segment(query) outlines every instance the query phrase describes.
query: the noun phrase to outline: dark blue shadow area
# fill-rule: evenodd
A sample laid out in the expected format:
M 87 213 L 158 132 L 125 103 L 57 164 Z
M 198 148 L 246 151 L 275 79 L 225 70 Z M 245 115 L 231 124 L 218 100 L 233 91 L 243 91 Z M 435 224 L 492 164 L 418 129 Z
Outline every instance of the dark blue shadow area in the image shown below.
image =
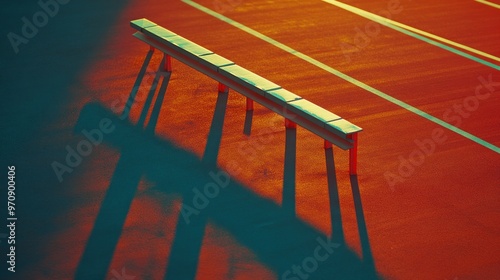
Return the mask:
M 3 36 L 0 45 L 1 64 L 0 71 L 0 116 L 1 122 L 0 165 L 4 168 L 9 165 L 16 165 L 16 177 L 16 214 L 19 219 L 16 229 L 17 234 L 16 249 L 16 274 L 5 275 L 6 253 L 5 242 L 0 243 L 0 263 L 4 264 L 0 272 L 0 279 L 31 279 L 27 275 L 43 275 L 50 280 L 55 269 L 48 267 L 41 271 L 32 270 L 46 258 L 55 254 L 73 254 L 73 252 L 62 252 L 47 242 L 68 225 L 56 220 L 76 203 L 64 194 L 73 187 L 65 181 L 60 183 L 51 166 L 52 161 L 64 159 L 66 155 L 65 146 L 69 144 L 67 139 L 72 139 L 72 124 L 62 125 L 68 119 L 66 115 L 72 98 L 69 93 L 71 88 L 82 88 L 77 79 L 92 65 L 95 55 L 104 42 L 109 39 L 110 31 L 116 24 L 116 20 L 129 1 L 70 1 L 64 5 L 60 5 L 54 16 L 49 16 L 46 24 L 38 28 L 36 34 L 25 44 L 21 44 L 16 55 L 6 35 L 12 32 L 22 36 L 23 16 L 33 22 L 33 15 L 42 10 L 37 1 L 3 1 L 1 11 L 2 25 L 0 26 Z M 0 201 L 7 201 L 3 190 L 0 195 Z M 1 210 L 0 218 L 4 220 L 6 212 Z
M 123 151 L 105 197 L 103 201 L 84 252 L 75 275 L 75 279 L 104 279 L 107 273 L 112 257 L 120 236 L 124 224 L 143 172 L 140 168 L 132 169 L 127 169 L 131 166 L 126 163 L 134 160 L 135 156 L 133 152 Z M 159 80 L 163 77 L 161 86 L 156 95 L 156 98 L 146 130 L 146 133 L 153 134 L 163 102 L 163 101 L 170 78 L 170 72 L 160 71 L 164 61 L 162 61 L 150 89 L 140 117 L 136 127 L 144 127 L 147 113 L 152 105 Z M 152 55 L 153 51 L 150 50 L 146 57 L 133 89 L 130 94 L 126 105 L 120 119 L 126 119 L 134 100 Z M 82 131 L 77 129 L 75 132 Z
M 227 231 L 244 246 L 253 251 L 262 263 L 277 273 L 280 280 L 283 274 L 290 279 L 299 275 L 304 279 L 379 279 L 375 271 L 347 247 L 339 243 L 333 243 L 328 237 L 297 218 L 291 216 L 280 206 L 257 195 L 212 164 L 207 164 L 188 151 L 182 150 L 166 140 L 159 139 L 150 134 L 144 133 L 142 129 L 121 120 L 99 104 L 89 104 L 82 110 L 76 130 L 97 128 L 102 119 L 110 119 L 115 127 L 114 131 L 106 136 L 105 143 L 131 156 L 123 157 L 120 168 L 116 170 L 113 178 L 119 178 L 124 175 L 118 174 L 135 168 L 142 171 L 144 176 L 150 181 L 156 183 L 156 189 L 167 194 L 185 194 L 197 188 L 206 192 L 207 186 L 219 186 L 218 192 L 213 192 L 205 207 L 197 207 L 199 213 L 188 216 L 181 215 L 180 222 L 185 222 L 187 233 L 194 224 L 193 232 L 197 232 L 191 241 L 199 247 L 201 228 L 204 228 L 204 220 L 198 228 L 195 218 L 207 219 Z M 192 251 L 174 250 L 169 257 L 178 260 L 186 260 L 188 267 L 198 261 L 199 255 L 193 255 Z M 192 274 L 182 275 L 183 270 L 179 269 L 179 275 L 172 275 L 170 279 L 192 279 Z M 109 238 L 115 244 L 116 235 L 103 235 L 103 239 Z M 194 202 L 186 200 L 182 202 L 194 207 Z M 189 244 L 189 235 L 183 239 L 183 244 Z M 110 223 L 103 221 L 96 221 L 96 227 L 102 226 L 97 223 Z M 121 211 L 128 211 L 128 207 L 122 207 Z M 100 256 L 106 260 L 112 256 Z

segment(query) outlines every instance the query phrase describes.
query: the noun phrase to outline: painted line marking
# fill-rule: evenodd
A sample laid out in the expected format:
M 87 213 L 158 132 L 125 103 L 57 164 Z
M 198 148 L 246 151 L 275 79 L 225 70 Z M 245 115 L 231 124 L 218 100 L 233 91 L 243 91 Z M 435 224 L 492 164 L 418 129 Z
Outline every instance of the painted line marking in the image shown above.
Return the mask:
M 334 75 L 382 98 L 424 118 L 435 123 L 460 135 L 485 147 L 495 152 L 500 154 L 500 148 L 484 140 L 448 123 L 404 102 L 378 90 L 358 80 L 315 59 L 269 37 L 259 32 L 201 5 L 191 0 L 183 0 L 181 1 L 203 12 L 212 16 L 233 26 L 258 38 L 309 63 L 318 67 Z
M 472 60 L 500 71 L 500 65 L 497 65 L 473 56 L 451 47 L 438 42 L 439 41 L 455 47 L 496 61 L 500 61 L 499 57 L 487 53 L 473 48 L 447 39 L 422 30 L 386 18 L 366 11 L 350 5 L 334 0 L 323 0 L 323 1 L 373 21 L 400 32 L 433 45 Z
M 475 0 L 475 1 L 483 4 L 488 5 L 495 8 L 500 9 L 500 5 L 498 4 L 493 3 L 485 0 Z

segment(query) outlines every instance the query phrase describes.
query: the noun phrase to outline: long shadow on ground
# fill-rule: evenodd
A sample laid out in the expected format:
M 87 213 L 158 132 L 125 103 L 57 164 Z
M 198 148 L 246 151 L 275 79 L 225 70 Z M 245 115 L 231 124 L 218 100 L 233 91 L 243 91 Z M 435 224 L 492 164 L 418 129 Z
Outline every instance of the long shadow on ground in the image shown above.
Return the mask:
M 191 153 L 177 147 L 170 142 L 145 133 L 143 129 L 121 120 L 99 104 L 89 104 L 84 107 L 76 127 L 76 131 L 96 129 L 103 119 L 110 119 L 115 129 L 104 138 L 105 143 L 115 147 L 123 153 L 113 178 L 126 178 L 135 174 L 124 174 L 131 170 L 139 170 L 148 180 L 156 183 L 156 188 L 168 194 L 185 194 L 197 190 L 204 193 L 204 187 L 210 184 L 219 186 L 219 190 L 202 209 L 198 208 L 201 214 L 181 215 L 186 230 L 191 224 L 196 225 L 199 219 L 209 219 L 230 233 L 242 244 L 254 252 L 263 263 L 277 273 L 280 279 L 375 279 L 379 278 L 371 265 L 366 263 L 342 243 L 334 243 L 325 235 L 293 216 L 289 212 L 273 202 L 256 195 L 243 185 L 232 178 L 225 172 L 212 164 L 207 164 Z M 112 196 L 113 202 L 104 201 L 101 209 L 113 208 L 112 212 L 122 217 L 128 214 L 128 205 L 123 206 L 115 201 L 131 199 L 132 194 L 112 193 L 108 192 L 107 196 Z M 98 219 L 93 228 L 108 228 L 115 231 L 112 235 L 104 233 L 98 239 L 115 245 L 119 238 L 118 229 L 113 227 L 113 216 L 105 219 Z M 105 250 L 98 246 L 85 249 L 89 258 L 100 258 L 111 259 L 112 255 L 109 249 Z M 170 257 L 175 259 L 194 258 L 188 253 L 184 256 L 182 250 L 175 250 Z M 175 279 L 193 279 L 193 275 L 176 275 Z M 122 184 L 132 187 L 138 180 L 130 180 Z M 193 207 L 194 203 L 188 199 L 183 202 Z M 195 243 L 201 240 L 191 240 Z

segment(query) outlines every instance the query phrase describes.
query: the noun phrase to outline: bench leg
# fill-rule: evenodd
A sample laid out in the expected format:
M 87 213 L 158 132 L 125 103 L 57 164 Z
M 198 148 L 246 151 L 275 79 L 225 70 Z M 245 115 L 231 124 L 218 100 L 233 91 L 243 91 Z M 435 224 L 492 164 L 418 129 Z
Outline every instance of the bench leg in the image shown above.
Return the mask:
M 296 122 L 295 124 L 294 122 L 290 120 L 285 118 L 285 127 L 288 128 L 294 128 L 295 130 L 296 126 Z
M 247 97 L 246 100 L 246 110 L 249 111 L 253 111 L 254 109 L 254 103 L 253 103 L 254 101 L 250 98 Z
M 348 137 L 354 141 L 353 146 L 350 150 L 349 148 L 349 171 L 350 175 L 357 175 L 357 154 L 358 138 L 358 134 L 356 133 L 352 134 L 351 133 Z
M 253 105 L 253 100 L 250 98 L 246 97 L 246 114 L 245 119 L 244 130 L 243 131 L 245 135 L 250 135 L 251 131 L 253 115 L 254 106 Z
M 324 140 L 324 149 L 332 149 L 332 143 L 328 142 L 330 141 Z
M 282 203 L 282 207 L 286 214 L 290 215 L 291 217 L 295 217 L 296 213 L 296 198 L 295 200 L 296 192 L 296 124 L 293 122 L 285 118 L 285 130 L 286 134 L 285 143 L 284 168 L 283 175 L 283 184 Z
M 163 63 L 164 61 L 163 70 L 164 70 L 168 72 L 172 72 L 172 69 L 171 56 L 164 53 L 164 59 Z
M 219 82 L 218 87 L 218 91 L 219 95 L 221 93 L 228 93 L 229 89 L 230 88 L 225 85 Z

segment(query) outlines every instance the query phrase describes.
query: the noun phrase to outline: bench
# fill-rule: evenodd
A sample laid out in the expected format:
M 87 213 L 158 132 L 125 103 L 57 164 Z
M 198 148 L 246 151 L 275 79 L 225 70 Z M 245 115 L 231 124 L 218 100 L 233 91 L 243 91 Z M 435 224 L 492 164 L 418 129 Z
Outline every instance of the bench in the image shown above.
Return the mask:
M 362 129 L 337 115 L 287 90 L 276 84 L 189 40 L 146 19 L 138 19 L 130 22 L 131 26 L 138 31 L 133 36 L 146 43 L 153 49 L 157 49 L 163 52 L 165 56 L 165 71 L 172 71 L 171 57 L 210 77 L 219 82 L 219 91 L 226 91 L 230 88 L 244 95 L 247 99 L 246 110 L 252 110 L 254 101 L 283 116 L 287 127 L 295 127 L 297 124 L 324 139 L 324 148 L 331 148 L 332 143 L 344 150 L 349 150 L 349 173 L 353 175 L 357 174 L 357 152 L 358 134 Z

